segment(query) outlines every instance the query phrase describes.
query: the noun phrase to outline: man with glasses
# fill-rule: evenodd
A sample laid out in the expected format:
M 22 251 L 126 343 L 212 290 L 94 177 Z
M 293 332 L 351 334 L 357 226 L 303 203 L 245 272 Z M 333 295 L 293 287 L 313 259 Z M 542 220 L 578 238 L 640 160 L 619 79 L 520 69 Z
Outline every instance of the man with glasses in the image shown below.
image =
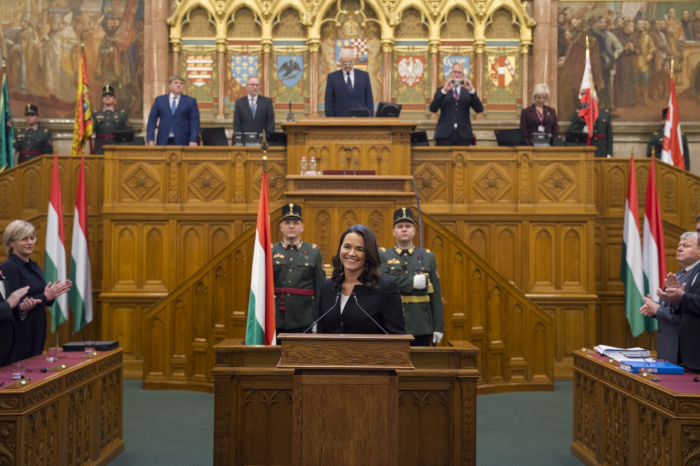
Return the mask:
M 330 117 L 347 117 L 351 110 L 365 113 L 369 116 L 373 116 L 373 107 L 374 103 L 369 74 L 363 71 L 354 69 L 354 51 L 350 49 L 343 49 L 340 53 L 339 58 L 342 68 L 328 74 L 327 79 L 325 99 L 325 116 Z
M 259 95 L 260 87 L 260 79 L 256 76 L 250 76 L 247 81 L 246 85 L 247 95 L 237 100 L 235 106 L 233 125 L 235 134 L 252 133 L 261 134 L 264 128 L 268 135 L 275 130 L 275 118 L 272 99 Z

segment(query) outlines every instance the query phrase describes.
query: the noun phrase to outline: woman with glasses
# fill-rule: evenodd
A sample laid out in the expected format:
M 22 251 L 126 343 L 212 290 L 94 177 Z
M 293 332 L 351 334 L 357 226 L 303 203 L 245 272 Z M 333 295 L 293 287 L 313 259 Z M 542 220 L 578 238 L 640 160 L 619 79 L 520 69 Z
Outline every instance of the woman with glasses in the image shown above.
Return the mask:
M 51 306 L 56 298 L 69 291 L 72 283 L 68 280 L 64 282 L 59 280 L 54 283 L 46 283 L 43 273 L 38 264 L 30 258 L 36 242 L 35 229 L 30 223 L 16 219 L 8 225 L 4 234 L 4 243 L 8 258 L 0 266 L 0 271 L 4 280 L 6 292 L 10 293 L 21 288 L 28 287 L 27 297 L 32 299 L 33 309 L 22 308 L 18 305 L 13 311 L 15 341 L 7 364 L 41 354 L 44 348 L 47 328 L 46 306 Z

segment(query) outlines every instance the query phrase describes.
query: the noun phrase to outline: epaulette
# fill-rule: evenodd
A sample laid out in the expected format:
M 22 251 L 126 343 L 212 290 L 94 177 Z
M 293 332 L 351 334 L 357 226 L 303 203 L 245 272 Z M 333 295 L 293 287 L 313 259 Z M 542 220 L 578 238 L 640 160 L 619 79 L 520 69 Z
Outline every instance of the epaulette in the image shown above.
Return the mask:
M 315 244 L 312 244 L 312 249 L 316 249 L 319 247 Z
M 425 251 L 428 255 L 429 254 L 431 253 L 430 249 L 425 249 Z
M 385 247 L 381 247 L 378 249 L 382 252 L 386 252 L 386 248 Z

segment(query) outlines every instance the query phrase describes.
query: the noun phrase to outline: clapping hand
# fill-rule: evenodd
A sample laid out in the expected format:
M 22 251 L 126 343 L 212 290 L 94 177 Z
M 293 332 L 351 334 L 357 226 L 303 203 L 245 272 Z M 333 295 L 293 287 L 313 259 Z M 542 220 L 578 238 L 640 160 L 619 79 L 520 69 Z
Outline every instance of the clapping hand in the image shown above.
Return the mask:
M 26 295 L 29 289 L 29 285 L 16 290 L 10 294 L 6 301 L 10 306 L 11 308 L 15 308 L 19 303 L 22 298 Z
M 660 306 L 658 303 L 654 302 L 650 295 L 647 295 L 644 299 L 644 304 L 639 310 L 642 315 L 649 317 L 654 317 L 657 311 Z
M 666 285 L 666 288 L 679 288 L 681 287 L 679 279 L 677 275 L 673 273 L 668 273 L 665 281 Z
M 49 302 L 69 291 L 73 283 L 69 280 L 62 282 L 61 280 L 57 280 L 57 281 L 53 283 L 49 282 L 46 286 L 44 290 L 44 294 Z
M 20 311 L 25 312 L 29 311 L 30 310 L 36 306 L 41 301 L 36 299 L 28 297 L 24 299 L 20 302 L 19 307 Z
M 665 290 L 657 289 L 657 294 L 661 300 L 671 304 L 678 305 L 680 304 L 685 293 L 686 285 L 685 283 L 677 287 L 670 287 L 668 284 L 668 278 L 667 280 L 667 286 Z

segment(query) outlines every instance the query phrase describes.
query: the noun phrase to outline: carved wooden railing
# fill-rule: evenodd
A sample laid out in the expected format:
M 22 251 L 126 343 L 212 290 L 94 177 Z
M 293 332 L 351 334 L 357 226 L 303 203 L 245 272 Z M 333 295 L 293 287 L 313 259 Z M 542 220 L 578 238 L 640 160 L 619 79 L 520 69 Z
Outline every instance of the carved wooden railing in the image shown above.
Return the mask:
M 446 320 L 445 340 L 467 340 L 480 348 L 478 367 L 481 374 L 480 391 L 485 392 L 520 390 L 553 390 L 553 320 L 455 236 L 428 215 L 424 215 L 425 246 L 435 251 L 441 277 Z M 211 370 L 214 366 L 213 346 L 225 338 L 244 338 L 249 293 L 250 273 L 255 230 L 251 227 L 180 286 L 146 312 L 143 319 L 144 371 L 144 388 L 174 388 L 213 391 Z M 279 216 L 277 210 L 273 216 L 273 225 Z

